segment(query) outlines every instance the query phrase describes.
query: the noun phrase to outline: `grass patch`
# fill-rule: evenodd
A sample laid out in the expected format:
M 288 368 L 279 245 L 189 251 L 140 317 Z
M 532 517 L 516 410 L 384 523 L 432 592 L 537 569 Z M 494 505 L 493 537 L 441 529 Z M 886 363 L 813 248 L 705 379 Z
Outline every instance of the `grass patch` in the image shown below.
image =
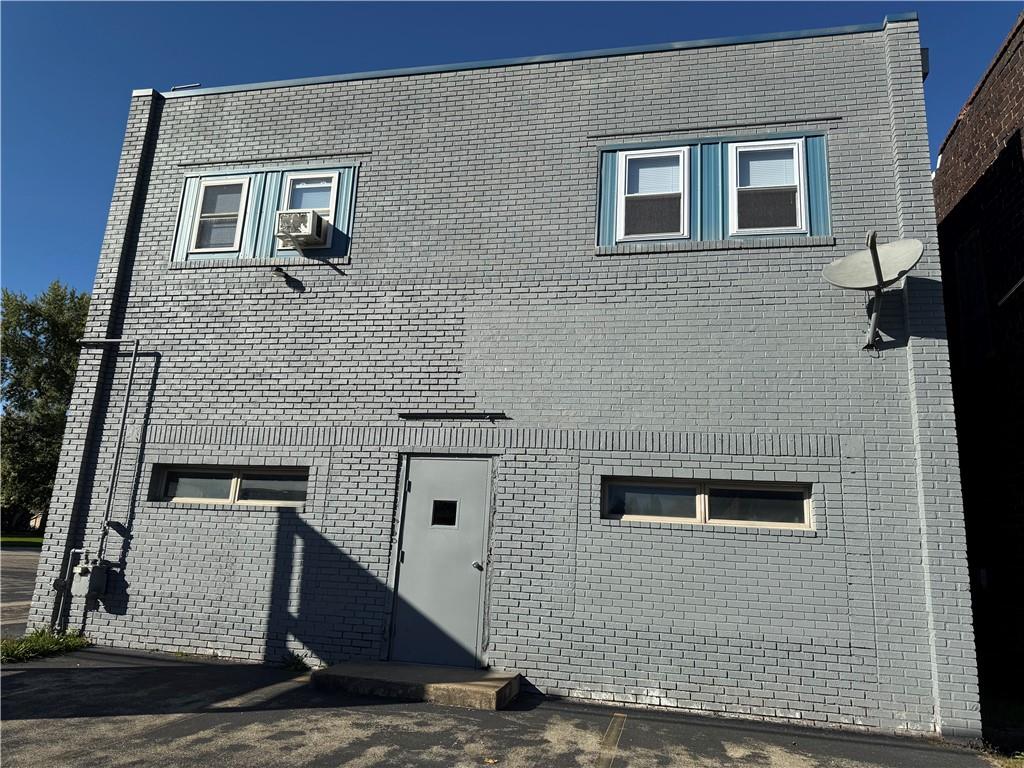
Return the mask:
M 999 768 L 1024 768 L 1024 753 L 1018 753 L 1010 756 L 998 755 L 993 754 L 989 756 Z
M 3 638 L 0 642 L 0 663 L 15 663 L 64 653 L 81 649 L 90 646 L 91 642 L 80 633 L 54 633 L 45 629 L 38 629 L 20 638 Z
M 7 546 L 41 547 L 44 538 L 40 535 L 20 534 L 5 534 L 0 537 L 0 545 Z

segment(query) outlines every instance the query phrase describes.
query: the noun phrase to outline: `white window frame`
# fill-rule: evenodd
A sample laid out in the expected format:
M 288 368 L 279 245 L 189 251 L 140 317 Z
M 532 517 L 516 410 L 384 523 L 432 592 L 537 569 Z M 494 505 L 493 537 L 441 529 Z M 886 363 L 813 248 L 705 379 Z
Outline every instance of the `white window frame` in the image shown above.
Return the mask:
M 290 467 L 222 467 L 208 466 L 200 467 L 180 465 L 160 467 L 159 486 L 159 499 L 164 502 L 187 504 L 218 505 L 269 506 L 300 507 L 305 505 L 307 501 L 265 500 L 242 500 L 238 498 L 243 477 L 249 475 L 270 474 L 303 477 L 307 478 L 307 499 L 308 493 L 309 474 L 308 470 Z M 168 476 L 173 473 L 196 475 L 232 475 L 228 497 L 221 498 L 169 496 L 167 492 Z
M 619 151 L 617 161 L 616 214 L 616 242 L 626 242 L 688 238 L 690 234 L 689 212 L 690 208 L 690 146 Z M 680 165 L 681 231 L 672 233 L 657 233 L 641 235 L 625 235 L 625 213 L 626 187 L 628 161 L 633 158 L 666 157 L 678 156 Z M 645 195 L 635 194 L 628 197 L 644 197 Z
M 236 252 L 240 250 L 241 237 L 245 224 L 250 178 L 246 176 L 239 177 L 212 177 L 201 179 L 196 204 L 196 209 L 191 233 L 189 253 L 219 253 Z M 202 208 L 206 190 L 211 187 L 235 185 L 242 184 L 242 191 L 239 209 L 237 213 L 237 223 L 232 248 L 220 247 L 197 248 L 197 242 L 200 221 L 203 219 Z M 214 218 L 223 217 L 228 214 L 209 215 L 205 218 Z
M 329 248 L 331 244 L 334 227 L 335 214 L 337 206 L 340 182 L 340 174 L 335 171 L 301 171 L 303 172 L 286 172 L 282 181 L 282 196 L 279 206 L 279 212 L 288 212 L 308 209 L 294 209 L 290 207 L 291 191 L 292 182 L 296 180 L 309 179 L 330 178 L 332 183 L 329 209 L 314 209 L 325 221 L 327 229 L 324 245 L 303 246 L 302 251 Z M 295 247 L 277 245 L 277 251 L 294 251 Z
M 602 480 L 600 505 L 602 518 L 610 520 L 653 522 L 677 525 L 689 525 L 767 528 L 797 530 L 813 530 L 812 488 L 808 484 L 728 481 L 723 482 L 651 477 L 623 476 L 604 476 Z M 804 493 L 804 520 L 800 523 L 788 523 L 719 519 L 709 519 L 709 496 L 711 488 L 728 490 L 796 491 Z M 609 490 L 612 483 L 631 483 L 643 485 L 696 489 L 696 517 L 638 515 L 607 515 Z
M 729 236 L 765 234 L 807 234 L 807 187 L 804 138 L 756 141 L 729 144 Z M 794 176 L 796 183 L 796 202 L 797 224 L 793 227 L 742 229 L 738 228 L 738 181 L 739 153 L 746 150 L 771 150 L 773 149 L 792 149 L 794 158 Z M 752 189 L 768 189 L 771 187 L 755 187 Z

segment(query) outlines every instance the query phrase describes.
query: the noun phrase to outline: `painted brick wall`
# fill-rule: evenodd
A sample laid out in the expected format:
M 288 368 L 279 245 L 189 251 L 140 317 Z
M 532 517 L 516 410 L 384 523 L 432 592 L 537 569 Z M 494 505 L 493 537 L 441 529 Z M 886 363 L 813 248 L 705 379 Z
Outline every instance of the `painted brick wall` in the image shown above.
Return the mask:
M 124 562 L 120 598 L 85 614 L 87 631 L 100 643 L 277 659 L 288 649 L 329 661 L 386 655 L 400 455 L 412 451 L 494 454 L 495 480 L 486 635 L 491 665 L 520 670 L 541 690 L 589 698 L 830 724 L 922 732 L 971 733 L 978 721 L 963 544 L 940 300 L 934 290 L 891 290 L 881 324 L 888 343 L 876 356 L 859 351 L 866 321 L 863 296 L 832 290 L 819 278 L 822 266 L 861 244 L 868 228 L 885 240 L 912 235 L 930 243 L 921 274 L 937 282 L 916 22 L 897 22 L 877 32 L 169 99 L 148 93 L 135 96 L 96 289 L 101 297 L 116 274 L 123 308 L 106 332 L 143 342 L 111 518 L 120 526 L 105 555 Z M 707 245 L 594 247 L 598 149 L 610 142 L 761 135 L 794 130 L 827 131 L 834 238 L 727 241 Z M 360 163 L 352 246 L 347 264 L 285 263 L 291 287 L 261 264 L 169 265 L 184 174 L 262 164 L 300 168 L 353 159 Z M 48 620 L 66 539 L 96 550 L 127 378 L 127 356 L 86 352 L 80 372 L 31 621 Z M 815 530 L 798 532 L 602 521 L 595 488 L 609 467 L 619 474 L 808 482 L 814 485 Z M 311 500 L 301 512 L 173 505 L 149 499 L 153 464 L 182 461 L 311 466 Z M 408 410 L 506 411 L 512 426 L 403 425 L 397 413 Z M 112 302 L 95 302 L 89 328 L 102 336 Z M 91 403 L 108 416 L 88 430 Z

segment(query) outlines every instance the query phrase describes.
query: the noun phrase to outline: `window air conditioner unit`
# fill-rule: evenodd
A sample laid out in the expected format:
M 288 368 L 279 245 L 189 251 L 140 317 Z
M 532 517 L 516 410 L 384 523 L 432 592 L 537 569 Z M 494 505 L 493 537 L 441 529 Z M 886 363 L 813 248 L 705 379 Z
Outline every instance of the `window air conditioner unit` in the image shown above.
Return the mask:
M 302 249 L 311 246 L 321 246 L 325 244 L 326 230 L 326 223 L 322 216 L 313 210 L 292 210 L 277 212 L 276 233 L 281 247 Z

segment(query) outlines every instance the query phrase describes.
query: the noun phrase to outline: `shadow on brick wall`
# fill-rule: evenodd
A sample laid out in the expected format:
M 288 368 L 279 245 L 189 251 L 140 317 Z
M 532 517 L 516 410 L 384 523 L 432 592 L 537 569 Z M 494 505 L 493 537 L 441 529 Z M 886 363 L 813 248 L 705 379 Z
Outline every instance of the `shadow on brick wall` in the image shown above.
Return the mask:
M 127 614 L 129 602 L 129 586 L 126 576 L 136 510 L 140 502 L 140 487 L 143 473 L 147 431 L 155 396 L 161 362 L 160 352 L 139 353 L 140 360 L 151 358 L 153 362 L 148 379 L 149 385 L 146 389 L 145 403 L 141 420 L 138 445 L 131 455 L 133 471 L 131 477 L 131 492 L 127 506 L 127 513 L 123 522 L 112 518 L 108 526 L 108 535 L 104 559 L 109 565 L 106 593 L 101 601 L 102 608 L 108 613 L 122 615 Z M 120 547 L 116 559 L 108 555 L 118 543 Z M 122 459 L 127 465 L 129 456 Z
M 330 541 L 303 519 L 302 512 L 294 508 L 280 508 L 277 512 L 274 571 L 272 581 L 264 660 L 271 663 L 283 661 L 291 654 L 311 654 L 325 664 L 351 660 L 384 660 L 388 658 L 389 627 L 393 608 L 402 608 L 398 612 L 439 658 L 473 655 L 430 619 L 407 603 L 397 604 L 400 599 L 386 584 Z
M 938 226 L 950 330 L 950 359 L 957 424 L 984 734 L 989 741 L 1008 749 L 1024 749 L 1024 666 L 1020 652 L 1024 645 L 1024 613 L 1021 609 L 1024 575 L 1019 558 L 1024 549 L 1024 331 L 1024 285 L 1012 290 L 1024 274 L 1024 145 L 1020 129 L 1008 139 L 1002 152 Z
M 904 313 L 905 296 L 909 295 L 916 306 L 942 306 L 943 296 L 943 286 L 939 280 L 908 275 L 905 279 L 906 283 L 905 290 L 901 288 L 890 288 L 883 293 L 882 308 L 878 327 L 883 339 L 878 346 L 880 350 L 901 348 L 906 347 L 910 337 L 940 339 L 947 339 L 946 326 L 940 316 L 937 320 L 926 317 L 912 316 L 913 326 L 909 334 Z M 874 296 L 870 294 L 865 303 L 865 317 L 869 323 L 874 306 Z

